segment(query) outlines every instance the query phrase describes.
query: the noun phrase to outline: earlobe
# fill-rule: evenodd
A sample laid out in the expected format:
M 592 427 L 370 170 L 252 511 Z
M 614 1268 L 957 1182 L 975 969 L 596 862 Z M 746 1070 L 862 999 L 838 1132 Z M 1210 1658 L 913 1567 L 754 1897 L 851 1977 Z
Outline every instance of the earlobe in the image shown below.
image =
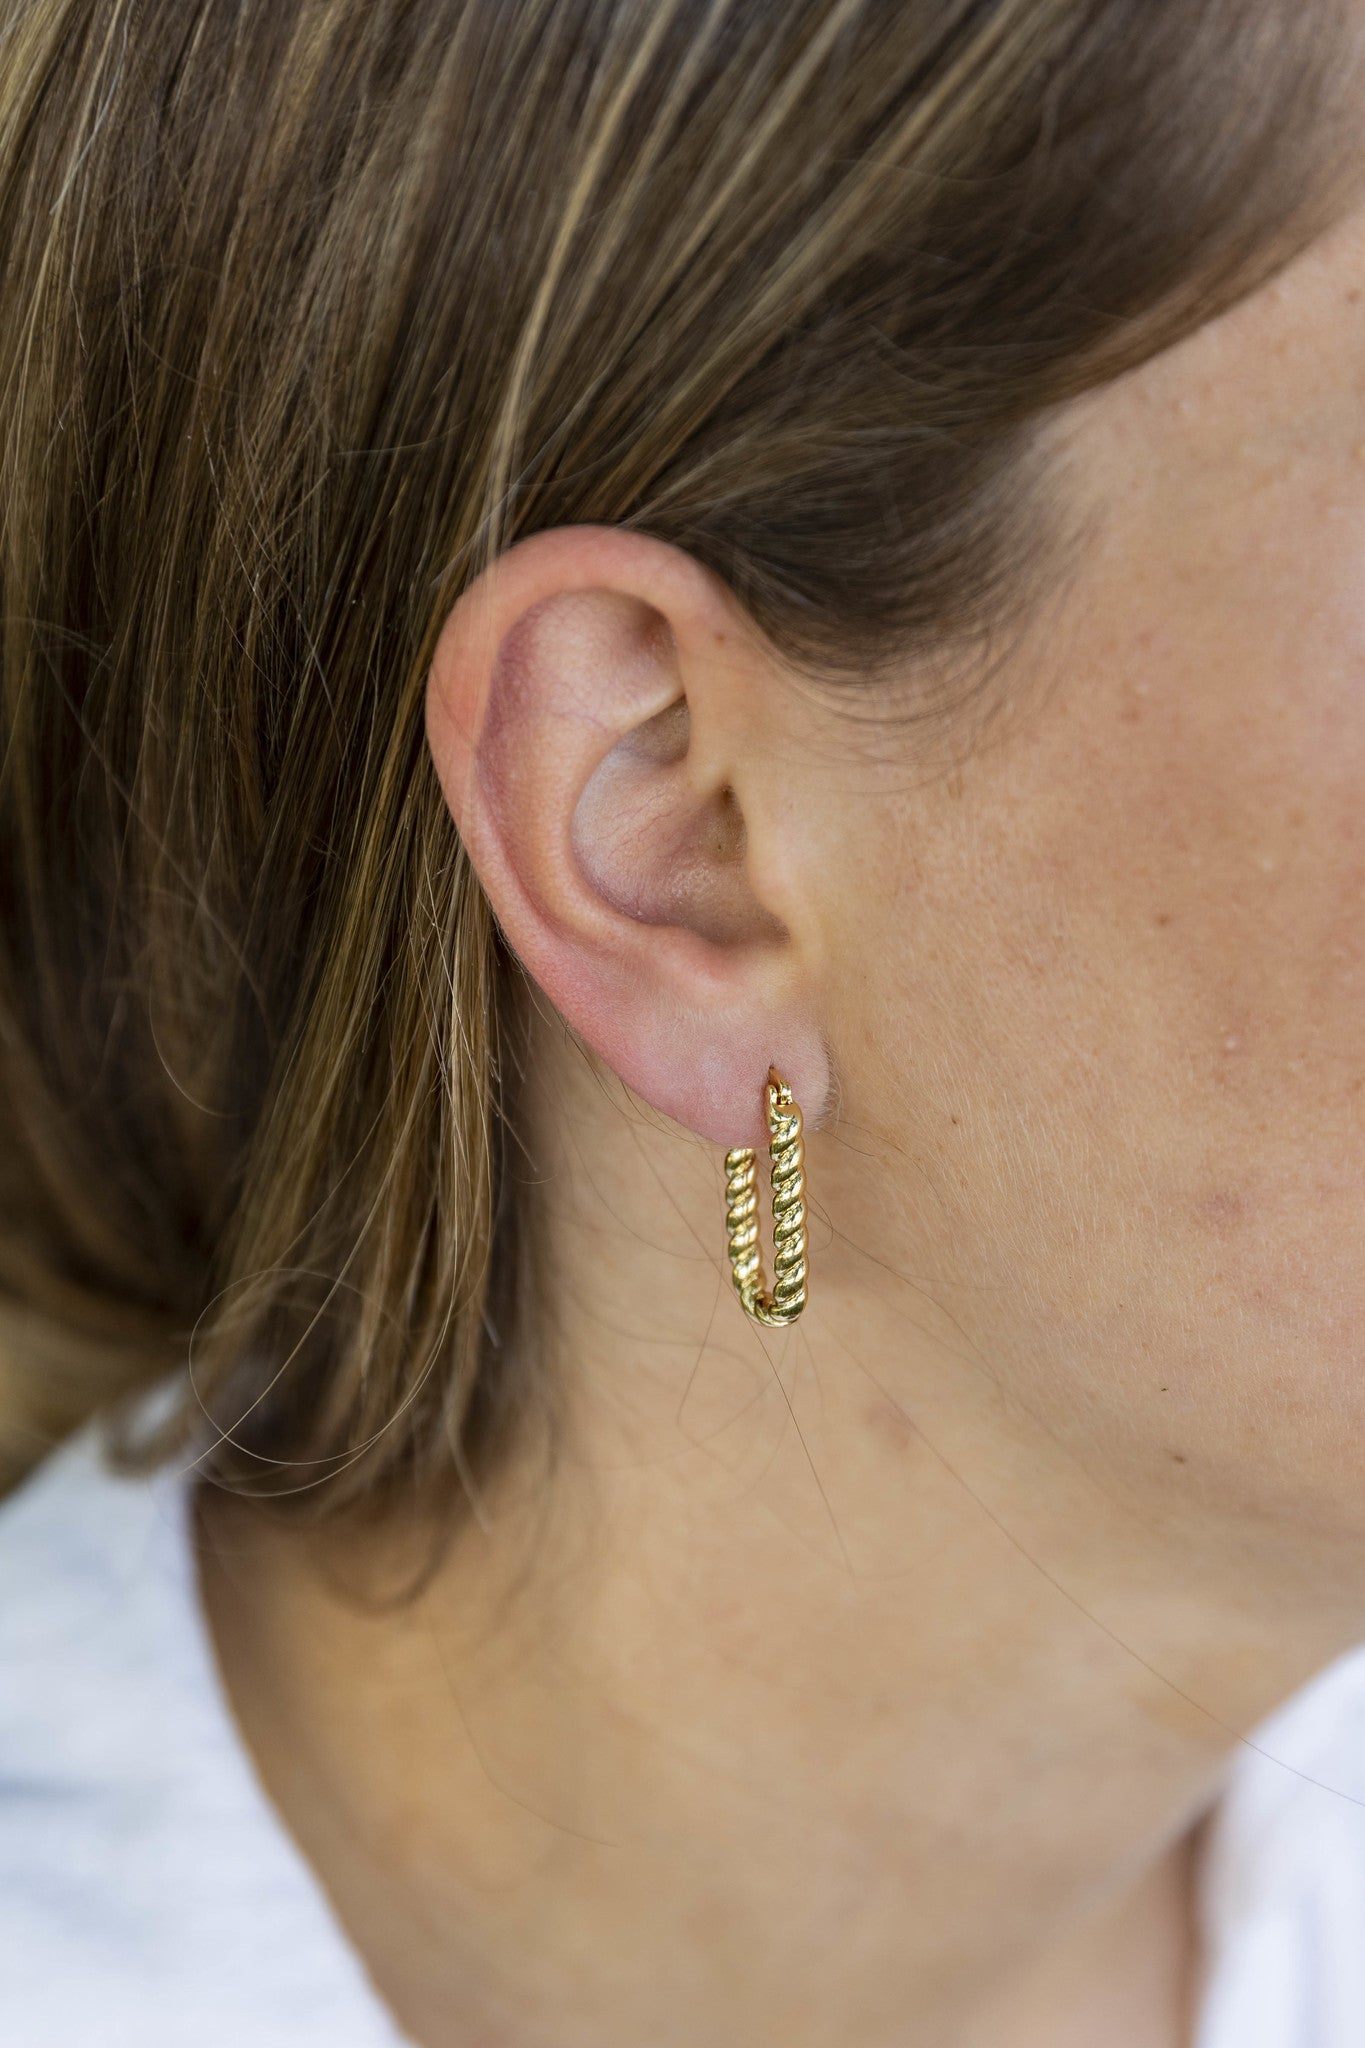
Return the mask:
M 441 634 L 428 681 L 426 730 L 445 798 L 506 936 L 532 977 L 585 1043 L 649 1103 L 706 1138 L 730 1145 L 761 1137 L 767 1068 L 778 1064 L 814 1122 L 827 1095 L 828 1074 L 797 930 L 754 891 L 745 786 L 757 786 L 766 701 L 781 682 L 763 672 L 731 599 L 697 563 L 663 542 L 611 529 L 571 528 L 538 535 L 511 550 L 456 604 Z

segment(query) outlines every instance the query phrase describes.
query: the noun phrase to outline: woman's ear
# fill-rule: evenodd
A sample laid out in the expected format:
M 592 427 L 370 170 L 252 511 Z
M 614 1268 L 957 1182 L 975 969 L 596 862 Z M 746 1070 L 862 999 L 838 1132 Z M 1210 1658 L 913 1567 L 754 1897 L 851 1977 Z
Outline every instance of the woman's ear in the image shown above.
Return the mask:
M 801 919 L 799 819 L 775 797 L 778 757 L 790 726 L 789 683 L 729 593 L 709 572 L 670 544 L 616 529 L 578 526 L 541 533 L 511 548 L 460 598 L 444 624 L 427 681 L 427 739 L 448 806 L 511 948 L 571 1027 L 641 1098 L 705 1138 L 732 1145 L 766 1141 L 762 1090 L 770 1064 L 782 1071 L 812 1123 L 826 1102 L 830 1075 L 815 1012 L 813 937 Z

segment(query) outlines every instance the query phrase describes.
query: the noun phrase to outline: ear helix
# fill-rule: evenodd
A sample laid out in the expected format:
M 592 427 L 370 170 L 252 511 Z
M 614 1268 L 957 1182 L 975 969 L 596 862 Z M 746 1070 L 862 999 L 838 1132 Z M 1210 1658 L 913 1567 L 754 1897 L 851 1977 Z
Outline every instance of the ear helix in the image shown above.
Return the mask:
M 765 1087 L 774 1228 L 774 1287 L 770 1294 L 765 1287 L 759 1238 L 756 1152 L 751 1147 L 732 1148 L 725 1157 L 727 1249 L 735 1291 L 750 1318 L 766 1327 L 786 1327 L 798 1320 L 807 1300 L 807 1244 L 802 1114 L 789 1088 L 775 1068 L 770 1067 Z

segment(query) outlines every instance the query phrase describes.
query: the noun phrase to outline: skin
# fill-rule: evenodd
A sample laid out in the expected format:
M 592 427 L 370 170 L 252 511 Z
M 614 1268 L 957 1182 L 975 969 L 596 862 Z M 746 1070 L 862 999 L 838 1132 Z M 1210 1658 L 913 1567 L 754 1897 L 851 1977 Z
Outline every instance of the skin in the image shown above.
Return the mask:
M 263 1527 L 231 1501 L 201 1504 L 203 1594 L 228 1689 L 265 1780 L 398 2018 L 426 2048 L 782 2043 L 784 2048 L 1181 2048 L 1193 2038 L 1199 1826 L 1243 1734 L 1365 1629 L 1365 208 L 1227 315 L 1052 423 L 1067 501 L 1094 526 L 1069 580 L 1005 654 L 1006 713 L 967 751 L 890 720 L 852 722 L 789 675 L 712 576 L 662 543 L 594 528 L 545 533 L 515 548 L 451 613 L 430 674 L 428 737 L 451 811 L 538 993 L 527 1117 L 535 1215 L 555 1312 L 536 1357 L 562 1395 L 556 1459 L 532 1431 L 415 1606 L 381 1614 L 338 1590 L 358 1578 L 379 1590 L 402 1560 L 402 1531 L 363 1543 Z M 811 1303 L 795 1331 L 767 1336 L 746 1322 L 723 1277 L 719 1145 L 759 1138 L 760 1080 L 774 1059 L 807 1113 Z

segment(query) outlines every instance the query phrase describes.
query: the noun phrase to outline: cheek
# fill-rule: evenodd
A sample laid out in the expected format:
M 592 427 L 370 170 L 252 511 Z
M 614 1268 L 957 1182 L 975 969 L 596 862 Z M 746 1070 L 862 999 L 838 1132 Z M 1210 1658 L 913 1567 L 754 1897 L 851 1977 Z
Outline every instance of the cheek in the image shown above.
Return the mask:
M 887 824 L 863 882 L 891 938 L 874 967 L 873 1014 L 848 1084 L 850 1114 L 875 1130 L 878 1102 L 893 1106 L 896 1142 L 862 1226 L 877 1257 L 933 1275 L 934 1292 L 1044 1428 L 1140 1484 L 1192 1488 L 1238 1512 L 1317 1515 L 1365 1526 L 1365 589 L 1365 538 L 1330 529 L 1296 574 L 1245 575 L 1245 557 L 1180 605 L 1178 589 L 1091 608 L 1060 656 L 1067 680 L 1029 731 L 971 766 L 957 801 L 941 790 L 920 825 Z
M 1200 1105 L 1206 1131 L 1271 1141 L 1249 1149 L 1265 1158 L 1277 1141 L 1309 1158 L 1336 1133 L 1365 1072 L 1365 521 L 1328 521 L 1318 507 L 1307 531 L 1252 525 L 1230 536 L 1232 553 L 1181 607 L 1178 597 L 1090 668 L 1092 699 L 1057 737 L 1072 751 L 1077 796 L 1055 824 L 1052 846 L 1072 919 L 1114 975 L 1134 977 L 1158 1005 L 1153 1023 L 1174 1059 L 1186 1109 Z
M 1365 1504 L 1365 678 L 1357 583 L 1316 575 L 1290 595 L 1269 580 L 1233 608 L 1152 630 L 1150 644 L 1111 670 L 1071 757 L 1090 791 L 1037 849 L 1062 904 L 1070 961 L 1061 976 L 1047 975 L 1056 1045 L 1086 1045 L 1095 1076 L 1080 1152 L 1087 1164 L 1071 1191 L 1096 1266 L 1053 1323 L 1106 1424 L 1116 1462 L 1145 1452 L 1174 1479 L 1279 1517 L 1321 1510 L 1357 1527 Z M 1036 1361 L 1046 1386 L 1047 1320 L 1035 1325 Z M 1052 1088 L 1053 1113 L 1068 1114 L 1064 1087 Z M 1122 1226 L 1115 1232 L 1103 1211 L 1112 1199 Z

